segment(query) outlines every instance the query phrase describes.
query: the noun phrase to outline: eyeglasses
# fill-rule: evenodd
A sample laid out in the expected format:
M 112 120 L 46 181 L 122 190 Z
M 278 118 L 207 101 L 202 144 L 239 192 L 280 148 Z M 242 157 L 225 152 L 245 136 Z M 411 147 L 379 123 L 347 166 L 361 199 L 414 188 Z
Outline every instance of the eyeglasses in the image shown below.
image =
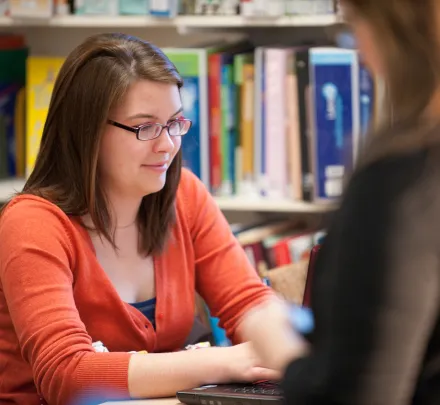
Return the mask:
M 179 118 L 172 121 L 165 125 L 157 123 L 148 123 L 133 127 L 127 126 L 112 120 L 108 120 L 109 124 L 122 129 L 135 133 L 138 140 L 145 141 L 152 140 L 160 136 L 162 132 L 166 127 L 170 136 L 182 136 L 188 133 L 192 125 L 192 121 L 188 119 Z

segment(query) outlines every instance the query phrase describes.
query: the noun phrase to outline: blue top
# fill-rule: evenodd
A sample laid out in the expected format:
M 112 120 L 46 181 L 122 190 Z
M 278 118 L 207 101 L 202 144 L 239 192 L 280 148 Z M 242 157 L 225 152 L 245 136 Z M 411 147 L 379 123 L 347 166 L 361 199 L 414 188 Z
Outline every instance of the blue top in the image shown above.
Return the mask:
M 132 306 L 137 309 L 150 321 L 154 328 L 155 328 L 155 316 L 156 302 L 156 298 L 153 298 L 148 300 L 140 302 L 135 303 L 131 303 Z

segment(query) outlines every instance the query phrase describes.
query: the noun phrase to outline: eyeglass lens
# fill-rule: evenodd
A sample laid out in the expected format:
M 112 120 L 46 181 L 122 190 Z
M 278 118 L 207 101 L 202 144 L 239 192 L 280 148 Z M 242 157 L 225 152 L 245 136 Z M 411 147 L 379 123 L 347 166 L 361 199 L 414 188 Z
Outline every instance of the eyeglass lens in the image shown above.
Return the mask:
M 177 120 L 170 123 L 168 127 L 168 132 L 170 136 L 181 136 L 186 134 L 190 128 L 191 122 L 187 120 Z M 163 128 L 160 124 L 153 124 L 143 127 L 139 132 L 139 139 L 146 140 L 153 139 L 159 136 Z

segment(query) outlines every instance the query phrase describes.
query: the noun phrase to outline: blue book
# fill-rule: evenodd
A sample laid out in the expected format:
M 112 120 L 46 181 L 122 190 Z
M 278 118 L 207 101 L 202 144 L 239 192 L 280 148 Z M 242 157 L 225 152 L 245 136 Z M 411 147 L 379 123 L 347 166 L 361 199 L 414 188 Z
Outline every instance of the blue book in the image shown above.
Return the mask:
M 176 16 L 179 6 L 177 0 L 149 0 L 149 11 L 151 16 L 157 17 L 168 18 L 172 18 Z
M 19 96 L 23 89 L 23 85 L 12 83 L 6 84 L 0 83 L 0 126 L 2 127 L 0 130 L 0 177 L 17 176 L 17 160 L 19 159 L 17 156 L 16 139 L 18 135 L 17 120 L 17 109 L 20 101 Z
M 174 64 L 185 82 L 181 92 L 184 116 L 192 121 L 192 126 L 190 132 L 182 138 L 182 148 L 183 162 L 184 166 L 188 168 L 203 181 L 205 185 L 209 187 L 209 153 L 208 102 L 207 49 L 201 48 L 188 49 L 184 48 L 165 48 L 164 52 Z
M 358 61 L 356 51 L 333 48 L 310 48 L 310 73 L 313 85 L 312 100 L 311 106 L 313 119 L 312 125 L 313 129 L 312 152 L 314 164 L 315 190 L 315 200 L 333 200 L 339 198 L 342 193 L 345 174 L 352 169 L 358 147 L 359 113 Z
M 360 135 L 361 137 L 360 142 L 361 146 L 368 131 L 371 123 L 374 109 L 374 82 L 372 77 L 366 68 L 362 63 L 359 63 L 359 89 L 360 93 L 359 98 L 360 120 Z

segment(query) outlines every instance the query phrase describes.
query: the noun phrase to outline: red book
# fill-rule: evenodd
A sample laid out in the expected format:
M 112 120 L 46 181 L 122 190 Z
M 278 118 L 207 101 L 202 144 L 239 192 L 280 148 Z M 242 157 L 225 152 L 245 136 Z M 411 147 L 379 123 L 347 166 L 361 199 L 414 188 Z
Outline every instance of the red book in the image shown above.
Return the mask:
M 222 169 L 221 146 L 221 55 L 218 53 L 213 53 L 208 56 L 208 71 L 209 101 L 209 128 L 210 160 L 211 169 L 210 172 L 210 179 L 211 193 L 214 195 L 218 195 L 221 189 L 222 181 Z

